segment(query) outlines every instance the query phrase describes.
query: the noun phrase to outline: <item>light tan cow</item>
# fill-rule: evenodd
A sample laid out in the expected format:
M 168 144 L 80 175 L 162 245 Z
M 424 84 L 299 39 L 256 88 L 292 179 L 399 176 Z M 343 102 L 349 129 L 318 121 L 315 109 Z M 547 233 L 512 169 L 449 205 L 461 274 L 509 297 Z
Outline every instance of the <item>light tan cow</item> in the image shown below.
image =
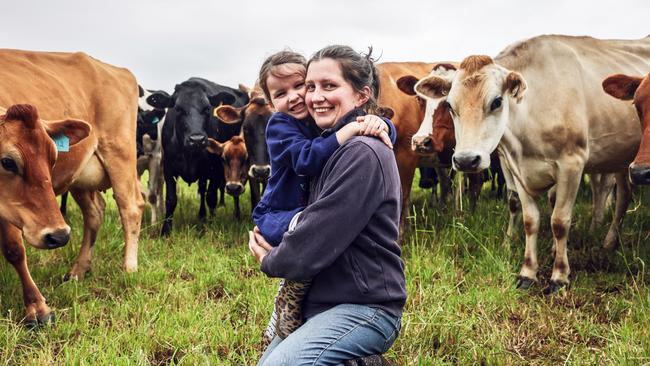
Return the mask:
M 509 187 L 515 187 L 522 204 L 526 246 L 524 263 L 516 285 L 525 288 L 537 281 L 537 238 L 539 227 L 539 212 L 536 199 L 555 184 L 555 201 L 551 221 L 554 240 L 555 258 L 549 291 L 553 292 L 568 283 L 569 265 L 566 246 L 573 208 L 582 173 L 616 173 L 617 201 L 615 216 L 605 241 L 606 248 L 616 246 L 618 229 L 631 195 L 626 177 L 627 167 L 634 157 L 640 141 L 640 126 L 632 106 L 618 103 L 602 91 L 600 84 L 605 77 L 614 72 L 638 72 L 650 69 L 650 37 L 639 40 L 600 40 L 587 37 L 541 36 L 509 46 L 493 60 L 487 56 L 471 56 L 465 59 L 452 79 L 430 77 L 422 87 L 431 96 L 446 96 L 453 116 L 457 143 L 453 161 L 455 169 L 472 172 L 481 171 L 489 166 L 491 152 L 497 149 L 504 169 L 510 173 Z
M 32 325 L 53 321 L 53 316 L 37 286 L 30 275 L 21 238 L 21 232 L 29 244 L 40 249 L 55 249 L 68 243 L 70 231 L 58 208 L 52 185 L 52 169 L 58 157 L 66 153 L 58 153 L 50 136 L 66 136 L 71 146 L 86 138 L 92 127 L 83 121 L 69 120 L 46 122 L 39 119 L 36 108 L 30 105 L 15 105 L 6 110 L 0 107 L 0 247 L 5 257 L 15 268 L 21 281 L 25 306 L 25 323 Z
M 18 103 L 29 103 L 35 105 L 43 118 L 48 120 L 74 118 L 86 121 L 93 127 L 89 137 L 71 147 L 69 152 L 60 153 L 52 174 L 52 184 L 56 195 L 69 190 L 82 210 L 84 221 L 84 230 L 80 253 L 68 276 L 82 279 L 90 268 L 92 248 L 103 217 L 105 204 L 100 192 L 112 187 L 124 231 L 125 248 L 124 269 L 128 272 L 137 271 L 137 256 L 140 222 L 144 204 L 141 194 L 136 169 L 135 123 L 138 103 L 138 88 L 135 78 L 128 70 L 103 63 L 83 53 L 63 53 L 37 52 L 5 49 L 0 51 L 0 105 L 6 106 Z M 21 240 L 19 232 L 14 231 L 13 236 L 4 239 L 16 242 Z

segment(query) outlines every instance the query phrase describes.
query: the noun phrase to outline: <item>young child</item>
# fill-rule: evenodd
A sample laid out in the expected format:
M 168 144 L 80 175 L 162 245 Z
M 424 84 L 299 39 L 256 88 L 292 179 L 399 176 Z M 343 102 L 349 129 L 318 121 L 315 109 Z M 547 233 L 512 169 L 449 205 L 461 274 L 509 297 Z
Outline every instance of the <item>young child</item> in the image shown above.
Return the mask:
M 290 224 L 296 221 L 299 214 L 307 204 L 309 183 L 309 177 L 318 176 L 329 158 L 338 147 L 354 136 L 362 134 L 378 137 L 391 148 L 396 139 L 396 130 L 391 122 L 370 114 L 357 119 L 359 123 L 350 123 L 328 137 L 320 137 L 320 131 L 308 113 L 304 100 L 305 92 L 306 61 L 304 57 L 292 51 L 281 51 L 267 58 L 260 69 L 259 83 L 267 98 L 277 111 L 271 117 L 267 126 L 266 137 L 271 163 L 271 176 L 262 199 L 253 212 L 253 219 L 260 233 L 271 245 L 276 246 L 281 242 L 283 234 L 289 230 Z M 302 324 L 300 303 L 308 288 L 309 283 L 283 280 L 276 297 L 274 313 L 264 334 L 264 347 L 270 343 L 276 333 L 284 339 Z M 285 299 L 295 300 L 289 303 Z

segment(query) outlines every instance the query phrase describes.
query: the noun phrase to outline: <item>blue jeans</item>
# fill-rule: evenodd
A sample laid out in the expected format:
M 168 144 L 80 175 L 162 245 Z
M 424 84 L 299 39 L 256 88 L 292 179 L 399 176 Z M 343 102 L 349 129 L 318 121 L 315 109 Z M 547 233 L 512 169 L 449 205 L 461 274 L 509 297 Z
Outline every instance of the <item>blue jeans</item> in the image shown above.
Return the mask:
M 393 343 L 398 336 L 401 324 L 401 318 L 397 318 L 380 309 L 372 308 L 364 305 L 350 304 L 342 304 L 310 318 L 299 328 L 284 340 L 276 336 L 266 350 L 257 366 L 264 366 L 285 365 L 289 366 L 300 365 L 339 365 L 348 360 L 371 355 L 385 353 Z

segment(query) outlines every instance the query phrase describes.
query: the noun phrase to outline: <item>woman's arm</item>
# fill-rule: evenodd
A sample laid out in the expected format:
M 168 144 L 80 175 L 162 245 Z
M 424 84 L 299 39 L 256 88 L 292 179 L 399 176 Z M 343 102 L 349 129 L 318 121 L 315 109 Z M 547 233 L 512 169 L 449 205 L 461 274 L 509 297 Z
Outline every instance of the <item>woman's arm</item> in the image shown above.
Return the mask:
M 328 165 L 321 176 L 322 185 L 314 202 L 304 210 L 295 230 L 286 234 L 280 244 L 263 257 L 261 270 L 271 277 L 279 277 L 295 280 L 308 280 L 333 263 L 360 234 L 385 198 L 384 178 L 381 163 L 374 151 L 363 140 L 357 140 L 344 145 L 332 156 Z

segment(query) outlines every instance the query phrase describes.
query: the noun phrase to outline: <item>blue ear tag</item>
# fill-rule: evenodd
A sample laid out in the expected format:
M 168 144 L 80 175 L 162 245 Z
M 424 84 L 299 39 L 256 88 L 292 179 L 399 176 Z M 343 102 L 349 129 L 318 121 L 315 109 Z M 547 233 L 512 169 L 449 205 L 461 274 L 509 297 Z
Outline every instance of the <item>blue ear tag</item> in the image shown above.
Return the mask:
M 152 123 L 151 121 L 152 124 L 158 124 L 156 123 L 160 122 L 160 118 L 156 116 L 152 119 Z
M 55 141 L 56 148 L 58 152 L 69 152 L 70 147 L 69 143 L 69 139 L 66 135 L 62 134 L 53 137 L 54 143 Z

